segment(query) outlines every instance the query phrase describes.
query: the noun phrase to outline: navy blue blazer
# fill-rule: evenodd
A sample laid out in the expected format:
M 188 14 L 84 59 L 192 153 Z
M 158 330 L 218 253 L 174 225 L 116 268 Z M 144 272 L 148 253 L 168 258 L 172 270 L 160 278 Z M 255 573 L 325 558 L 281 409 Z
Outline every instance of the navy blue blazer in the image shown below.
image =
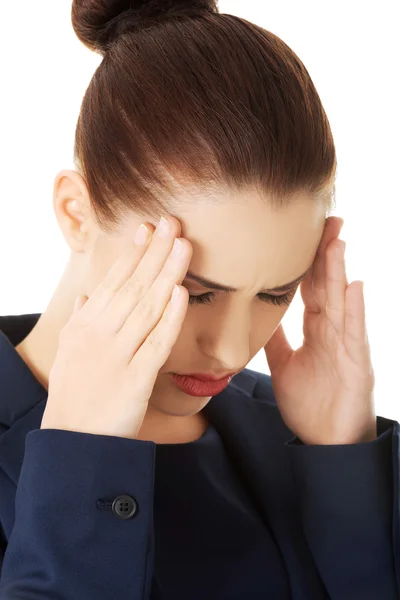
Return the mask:
M 58 430 L 41 430 L 40 425 L 47 398 L 46 392 L 26 366 L 23 377 L 17 377 L 17 361 L 0 362 L 0 564 L 0 600 L 40 600 L 150 600 L 154 551 L 154 536 L 152 515 L 155 442 Z M 400 424 L 396 421 L 377 416 L 378 438 L 372 442 L 351 445 L 305 446 L 286 426 L 280 415 L 269 376 L 244 368 L 224 391 L 210 400 L 203 411 L 223 440 L 226 451 L 240 473 L 259 515 L 271 531 L 287 570 L 293 600 L 400 600 Z M 0 346 L 8 341 L 15 346 L 30 332 L 40 314 L 0 317 Z M 129 519 L 119 519 L 111 508 L 115 498 L 125 494 L 134 497 L 138 511 Z M 23 394 L 27 378 L 37 394 Z

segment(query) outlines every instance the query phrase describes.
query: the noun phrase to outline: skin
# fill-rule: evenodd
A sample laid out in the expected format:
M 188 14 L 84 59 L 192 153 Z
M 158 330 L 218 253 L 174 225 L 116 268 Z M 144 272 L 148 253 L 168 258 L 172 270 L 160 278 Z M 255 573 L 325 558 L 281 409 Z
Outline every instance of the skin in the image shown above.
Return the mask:
M 312 266 L 323 234 L 326 220 L 325 209 L 309 197 L 300 195 L 287 207 L 274 212 L 257 193 L 250 192 L 220 196 L 214 204 L 192 196 L 189 201 L 182 198 L 181 208 L 172 214 L 181 226 L 180 235 L 192 244 L 193 252 L 189 268 L 192 272 L 240 290 L 234 293 L 216 292 L 211 304 L 189 305 L 179 336 L 167 361 L 159 372 L 138 439 L 149 440 L 159 443 L 185 443 L 199 438 L 209 424 L 201 411 L 211 397 L 194 397 L 184 393 L 175 386 L 168 373 L 217 372 L 239 372 L 262 349 L 275 332 L 289 307 L 265 303 L 256 296 L 261 290 L 278 286 L 294 280 Z M 144 222 L 156 227 L 158 220 L 130 214 L 117 233 L 109 234 L 103 232 L 96 223 L 90 208 L 90 199 L 85 181 L 77 171 L 63 170 L 55 177 L 53 203 L 56 219 L 71 252 L 68 262 L 50 301 L 35 327 L 16 349 L 43 386 L 48 389 L 49 374 L 57 352 L 59 334 L 72 314 L 75 300 L 78 295 L 90 296 L 121 253 L 130 248 L 139 225 Z M 212 291 L 184 278 L 182 285 L 188 289 L 190 295 L 199 295 Z

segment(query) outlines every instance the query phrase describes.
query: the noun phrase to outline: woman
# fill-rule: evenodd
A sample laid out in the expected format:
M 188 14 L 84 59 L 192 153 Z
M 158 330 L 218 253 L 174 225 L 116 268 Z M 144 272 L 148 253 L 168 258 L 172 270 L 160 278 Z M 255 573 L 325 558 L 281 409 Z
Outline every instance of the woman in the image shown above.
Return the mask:
M 0 447 L 1 599 L 129 600 L 264 599 L 390 600 L 400 598 L 399 422 L 374 415 L 374 377 L 366 332 L 362 282 L 346 282 L 343 241 L 338 239 L 344 220 L 328 216 L 333 207 L 336 155 L 329 122 L 307 70 L 296 55 L 277 36 L 240 18 L 219 13 L 213 0 L 128 2 L 75 0 L 71 20 L 81 42 L 105 56 L 85 94 L 76 130 L 74 171 L 61 171 L 54 182 L 54 211 L 72 255 L 45 313 L 0 318 Z M 293 352 L 280 324 L 299 285 L 304 305 L 304 346 Z M 245 368 L 246 364 L 264 347 L 271 377 Z

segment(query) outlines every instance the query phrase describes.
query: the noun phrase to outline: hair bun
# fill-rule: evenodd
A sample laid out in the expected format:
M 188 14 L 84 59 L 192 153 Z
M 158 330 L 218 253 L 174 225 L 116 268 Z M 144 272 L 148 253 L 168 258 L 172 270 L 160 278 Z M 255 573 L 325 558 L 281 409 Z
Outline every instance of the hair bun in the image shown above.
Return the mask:
M 171 18 L 175 15 L 194 15 L 203 12 L 218 12 L 217 0 L 73 0 L 71 13 L 73 29 L 82 43 L 91 50 L 104 54 L 115 39 L 125 32 L 133 30 L 141 24 L 148 21 L 156 21 Z

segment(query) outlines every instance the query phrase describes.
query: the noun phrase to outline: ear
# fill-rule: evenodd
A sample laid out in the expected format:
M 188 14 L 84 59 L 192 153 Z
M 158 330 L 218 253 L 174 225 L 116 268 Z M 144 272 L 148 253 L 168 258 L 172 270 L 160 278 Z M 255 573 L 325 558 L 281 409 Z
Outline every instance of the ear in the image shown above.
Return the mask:
M 91 220 L 90 207 L 90 199 L 85 181 L 81 175 L 77 172 L 72 170 L 62 170 L 55 176 L 53 195 L 53 207 L 56 218 L 65 240 L 72 251 L 78 253 L 83 252 L 88 242 L 88 234 Z

